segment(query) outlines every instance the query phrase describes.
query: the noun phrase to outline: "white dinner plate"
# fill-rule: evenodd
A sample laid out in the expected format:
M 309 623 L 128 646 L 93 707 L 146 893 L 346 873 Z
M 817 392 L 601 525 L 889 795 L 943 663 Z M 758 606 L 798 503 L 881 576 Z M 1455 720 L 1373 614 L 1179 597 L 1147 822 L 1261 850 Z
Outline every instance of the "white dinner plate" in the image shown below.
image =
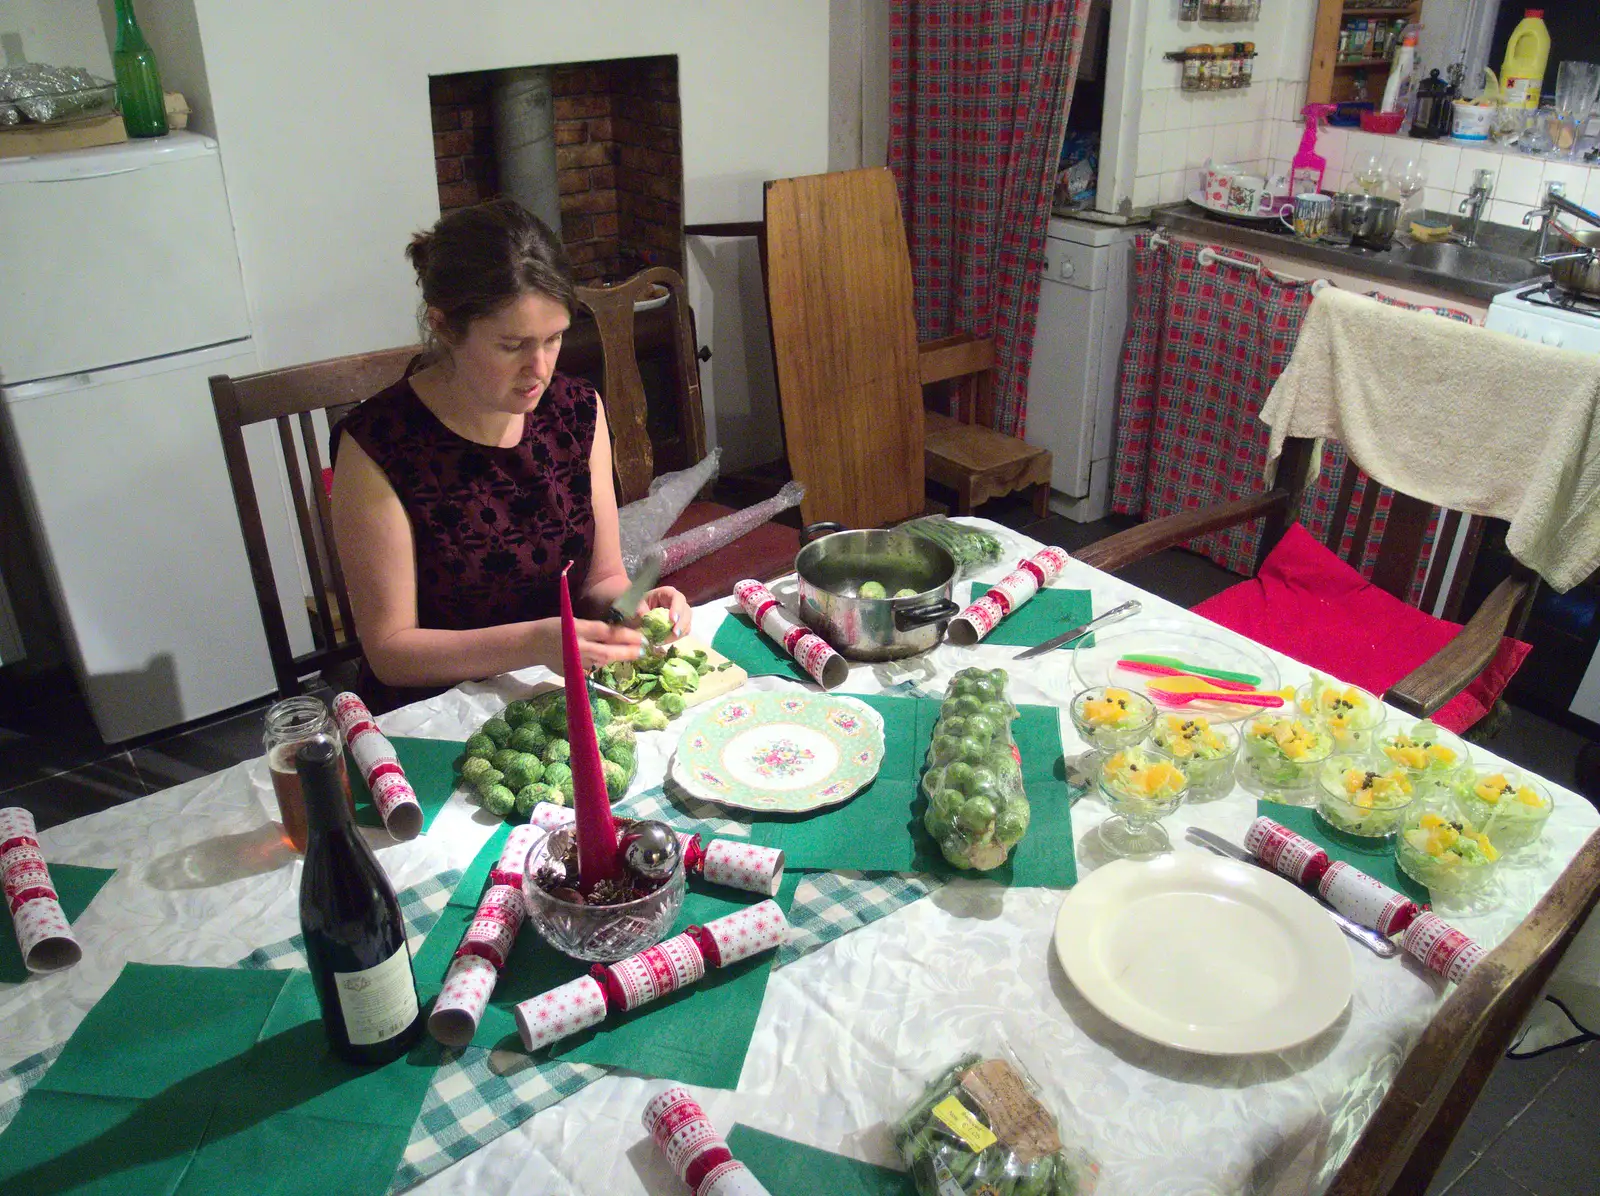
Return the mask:
M 1258 676 L 1260 690 L 1275 691 L 1281 686 L 1277 666 L 1265 649 L 1249 640 L 1214 625 L 1187 620 L 1142 619 L 1094 636 L 1094 644 L 1073 648 L 1072 673 L 1077 690 L 1110 684 L 1148 695 L 1149 676 L 1117 667 L 1117 661 L 1130 653 L 1168 656 L 1207 667 Z M 1215 721 L 1237 721 L 1263 712 L 1263 707 L 1208 701 L 1167 708 L 1157 699 L 1158 709 L 1177 709 L 1203 715 Z
M 1285 203 L 1270 211 L 1264 212 L 1248 213 L 1214 205 L 1207 200 L 1203 191 L 1196 191 L 1188 194 L 1185 199 L 1210 213 L 1224 218 L 1251 224 L 1268 224 L 1279 220 L 1279 212 L 1288 210 L 1291 205 Z
M 1069 891 L 1058 914 L 1054 943 L 1065 972 L 1086 1000 L 1110 1020 L 1140 1036 L 1174 1048 L 1213 1056 L 1281 1051 L 1310 1039 L 1337 1021 L 1353 995 L 1353 970 L 1348 945 L 1321 905 L 1287 881 L 1263 869 L 1217 857 L 1183 851 L 1146 861 L 1118 860 L 1096 869 Z

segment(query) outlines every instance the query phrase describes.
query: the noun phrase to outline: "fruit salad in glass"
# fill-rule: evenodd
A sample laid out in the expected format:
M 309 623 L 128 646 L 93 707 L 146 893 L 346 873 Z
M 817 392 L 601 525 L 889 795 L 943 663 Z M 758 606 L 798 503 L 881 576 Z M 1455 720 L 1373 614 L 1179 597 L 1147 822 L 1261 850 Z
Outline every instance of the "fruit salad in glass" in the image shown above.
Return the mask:
M 1359 837 L 1382 838 L 1395 834 L 1416 793 L 1407 772 L 1387 761 L 1364 757 L 1338 756 L 1331 759 L 1320 769 L 1317 807 L 1319 814 L 1334 829 Z
M 1205 716 L 1165 713 L 1158 718 L 1150 737 L 1155 745 L 1172 756 L 1175 763 L 1186 773 L 1189 783 L 1187 801 L 1191 803 L 1214 800 L 1225 796 L 1233 787 L 1235 762 L 1239 748 L 1239 734 L 1235 728 L 1225 723 L 1212 724 Z
M 1247 790 L 1269 800 L 1298 805 L 1308 804 L 1317 771 L 1333 752 L 1332 736 L 1317 723 L 1288 715 L 1266 715 L 1250 720 L 1244 727 L 1237 776 Z
M 1140 743 L 1148 734 L 1156 719 L 1156 706 L 1145 694 L 1113 686 L 1098 686 L 1083 691 L 1074 698 L 1069 708 L 1069 716 L 1079 735 L 1090 748 L 1075 761 L 1074 770 L 1084 785 L 1092 784 L 1110 751 Z
M 1434 899 L 1466 896 L 1480 891 L 1492 877 L 1500 852 L 1478 826 L 1446 803 L 1416 803 L 1402 821 L 1401 831 L 1396 841 L 1396 861 L 1401 871 L 1428 888 Z
M 1421 721 L 1406 729 L 1394 728 L 1378 738 L 1378 748 L 1383 757 L 1406 770 L 1419 797 L 1428 796 L 1436 792 L 1453 788 L 1456 782 L 1470 767 L 1470 755 L 1464 743 L 1454 735 L 1429 721 Z
M 1456 792 L 1456 798 L 1464 814 L 1482 829 L 1502 856 L 1537 843 L 1553 810 L 1553 799 L 1534 779 L 1514 768 L 1472 770 L 1459 780 Z
M 1188 777 L 1167 753 L 1150 747 L 1125 747 L 1109 755 L 1102 766 L 1099 778 L 1099 789 L 1113 815 L 1100 826 L 1100 838 L 1110 855 L 1119 856 L 1152 854 L 1170 849 L 1170 840 L 1156 820 L 1177 810 L 1188 790 Z
M 1313 680 L 1296 691 L 1295 706 L 1303 718 L 1309 718 L 1329 732 L 1337 752 L 1359 754 L 1370 750 L 1386 719 L 1386 709 L 1378 698 L 1359 687 L 1343 685 L 1313 672 Z

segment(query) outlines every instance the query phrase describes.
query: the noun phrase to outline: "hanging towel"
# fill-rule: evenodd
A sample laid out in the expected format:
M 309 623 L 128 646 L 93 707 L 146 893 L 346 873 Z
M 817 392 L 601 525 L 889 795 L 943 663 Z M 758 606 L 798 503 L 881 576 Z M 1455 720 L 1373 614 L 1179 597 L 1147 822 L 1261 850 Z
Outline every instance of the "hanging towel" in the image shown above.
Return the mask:
M 1398 491 L 1436 505 L 1509 521 L 1507 548 L 1558 591 L 1566 591 L 1600 566 L 1600 356 L 1544 347 L 1482 328 L 1393 307 L 1334 288 L 1324 288 L 1309 308 L 1292 356 L 1260 412 L 1270 431 L 1269 467 L 1288 437 L 1334 438 L 1367 474 Z

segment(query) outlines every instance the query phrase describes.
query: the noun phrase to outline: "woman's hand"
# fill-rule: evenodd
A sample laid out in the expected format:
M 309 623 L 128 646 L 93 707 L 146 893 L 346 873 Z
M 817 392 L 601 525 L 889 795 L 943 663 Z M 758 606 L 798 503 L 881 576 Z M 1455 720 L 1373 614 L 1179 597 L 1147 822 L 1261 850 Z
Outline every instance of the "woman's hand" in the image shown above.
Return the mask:
M 677 640 L 689 634 L 692 618 L 692 611 L 685 597 L 673 587 L 661 586 L 646 593 L 636 613 L 641 619 L 651 609 L 665 609 L 671 617 L 674 630 L 666 642 Z
M 644 653 L 646 644 L 643 636 L 638 630 L 593 620 L 574 619 L 581 661 L 586 670 L 617 662 L 639 659 Z M 549 668 L 557 674 L 564 674 L 561 635 L 561 621 L 558 617 L 534 621 L 531 625 L 534 662 Z

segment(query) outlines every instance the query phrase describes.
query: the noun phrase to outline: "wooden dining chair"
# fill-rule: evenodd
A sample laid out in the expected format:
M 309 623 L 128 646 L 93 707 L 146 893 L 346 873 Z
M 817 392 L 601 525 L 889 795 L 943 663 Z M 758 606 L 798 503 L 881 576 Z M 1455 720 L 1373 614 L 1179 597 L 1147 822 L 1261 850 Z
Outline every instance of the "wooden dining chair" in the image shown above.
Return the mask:
M 1298 520 L 1318 449 L 1313 441 L 1292 438 L 1286 441 L 1272 488 L 1236 501 L 1156 519 L 1094 543 L 1075 554 L 1079 560 L 1112 573 L 1154 554 L 1212 532 L 1259 520 L 1266 520 L 1257 561 L 1257 573 Z M 1427 533 L 1436 508 L 1410 496 L 1394 493 L 1384 524 L 1370 583 L 1396 600 L 1394 616 L 1401 617 L 1416 587 L 1416 578 L 1427 568 L 1419 605 L 1430 609 L 1444 593 L 1443 618 L 1457 623 L 1482 535 L 1482 520 L 1449 510 L 1439 517 L 1434 539 L 1441 549 L 1428 556 Z M 1481 603 L 1459 634 L 1383 692 L 1384 700 L 1419 718 L 1435 714 L 1501 656 L 1503 639 L 1520 635 L 1537 589 L 1538 576 L 1518 565 Z M 1349 564 L 1359 570 L 1374 530 L 1380 488 L 1347 460 L 1325 547 L 1336 556 L 1343 547 Z M 1248 633 L 1273 647 L 1270 629 L 1251 628 Z M 1196 610 L 1231 626 L 1203 604 Z M 1361 635 L 1362 628 L 1350 627 L 1350 636 Z M 1443 589 L 1446 576 L 1454 577 L 1449 589 Z
M 769 317 L 789 466 L 809 490 L 802 508 L 806 522 L 829 520 L 857 527 L 883 526 L 924 513 L 928 478 L 956 490 L 958 514 L 995 495 L 1032 486 L 1036 511 L 1044 513 L 1051 473 L 1051 453 L 982 426 L 992 389 L 995 350 L 988 339 L 963 335 L 918 343 L 910 256 L 894 178 L 885 167 L 769 181 L 765 186 L 765 247 Z M 955 383 L 955 418 L 924 410 L 924 386 Z
M 1326 1191 L 1328 1196 L 1420 1196 L 1429 1185 L 1489 1077 L 1537 1001 L 1564 953 L 1600 898 L 1600 833 L 1593 834 L 1532 912 L 1457 985 L 1405 1059 L 1388 1091 Z

